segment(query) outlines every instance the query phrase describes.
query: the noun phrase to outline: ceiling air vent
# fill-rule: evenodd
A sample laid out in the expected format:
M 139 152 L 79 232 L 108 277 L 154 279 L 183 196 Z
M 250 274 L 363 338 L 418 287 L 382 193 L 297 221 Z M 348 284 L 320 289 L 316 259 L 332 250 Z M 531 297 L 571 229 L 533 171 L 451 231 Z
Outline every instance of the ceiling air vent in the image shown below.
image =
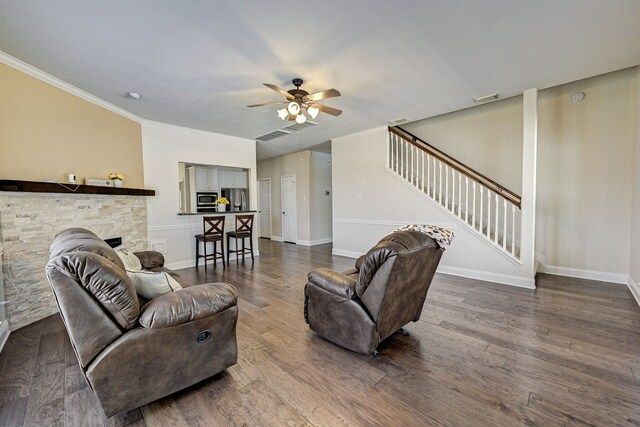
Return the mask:
M 269 141 L 277 138 L 292 133 L 289 131 L 278 129 L 273 131 L 263 135 L 256 137 L 256 140 L 261 141 Z
M 395 126 L 405 123 L 409 121 L 406 117 L 402 117 L 397 119 L 388 121 L 387 123 L 390 125 Z
M 317 123 L 308 120 L 303 123 L 294 123 L 290 125 L 283 127 L 282 130 L 291 131 L 289 132 L 299 131 L 303 129 L 317 125 Z
M 480 104 L 482 104 L 494 101 L 499 99 L 499 97 L 498 93 L 495 93 L 490 95 L 479 97 L 473 99 L 475 103 Z

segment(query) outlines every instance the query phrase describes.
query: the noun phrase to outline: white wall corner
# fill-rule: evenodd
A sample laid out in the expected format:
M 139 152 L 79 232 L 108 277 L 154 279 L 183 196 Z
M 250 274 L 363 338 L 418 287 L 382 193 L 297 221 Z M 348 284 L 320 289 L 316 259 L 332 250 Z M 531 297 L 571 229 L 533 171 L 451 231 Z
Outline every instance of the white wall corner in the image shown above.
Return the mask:
M 605 282 L 620 284 L 626 284 L 628 277 L 627 275 L 616 273 L 582 269 L 573 268 L 549 265 L 545 265 L 543 273 L 591 280 Z
M 632 277 L 630 275 L 627 280 L 627 285 L 629 289 L 634 297 L 639 306 L 640 304 L 640 283 Z
M 2 352 L 3 348 L 7 341 L 10 334 L 9 326 L 7 320 L 3 320 L 5 321 L 0 321 L 0 352 Z
M 333 249 L 332 251 L 332 255 L 340 256 L 357 259 L 358 258 L 363 254 L 359 252 L 352 251 L 339 249 Z
M 271 238 L 272 241 L 279 242 L 283 242 L 284 240 L 282 236 L 278 236 L 272 235 Z
M 297 239 L 296 244 L 303 246 L 314 246 L 323 244 L 332 243 L 332 238 L 324 238 L 326 239 L 308 240 L 298 240 Z
M 522 198 L 521 253 L 520 253 L 525 275 L 533 279 L 535 275 L 535 232 L 536 212 L 537 152 L 538 104 L 538 91 L 536 87 L 523 92 L 523 129 L 522 172 Z

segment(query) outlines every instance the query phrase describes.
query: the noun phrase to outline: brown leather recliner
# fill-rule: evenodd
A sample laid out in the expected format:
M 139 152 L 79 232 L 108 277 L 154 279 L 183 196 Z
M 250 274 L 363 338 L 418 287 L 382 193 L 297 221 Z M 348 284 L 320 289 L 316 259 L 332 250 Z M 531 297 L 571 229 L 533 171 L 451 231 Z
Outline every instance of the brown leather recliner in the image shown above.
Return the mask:
M 374 352 L 380 342 L 399 330 L 410 321 L 416 321 L 420 318 L 426 295 L 442 255 L 442 251 L 434 240 L 419 231 L 399 231 L 386 236 L 363 256 L 357 260 L 355 269 L 342 273 L 325 268 L 318 268 L 308 273 L 308 282 L 305 287 L 305 303 L 304 308 L 305 320 L 313 331 L 325 338 L 348 349 L 365 354 Z
M 236 324 L 238 315 L 236 290 L 228 284 L 219 283 L 190 286 L 156 297 L 142 307 L 122 262 L 114 251 L 100 238 L 88 230 L 74 228 L 58 233 L 51 246 L 46 272 L 64 323 L 84 376 L 95 393 L 107 417 L 138 407 L 201 381 L 235 364 L 237 359 Z M 164 260 L 161 254 L 154 252 L 136 253 L 145 268 L 175 273 L 163 268 Z

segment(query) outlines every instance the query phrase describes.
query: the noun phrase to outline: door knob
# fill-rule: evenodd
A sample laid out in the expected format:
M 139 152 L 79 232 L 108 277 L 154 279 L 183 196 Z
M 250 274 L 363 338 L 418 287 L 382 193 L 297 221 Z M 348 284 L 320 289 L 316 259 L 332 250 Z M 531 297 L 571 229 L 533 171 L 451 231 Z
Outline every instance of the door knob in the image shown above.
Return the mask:
M 283 214 L 285 214 L 284 210 L 282 213 Z

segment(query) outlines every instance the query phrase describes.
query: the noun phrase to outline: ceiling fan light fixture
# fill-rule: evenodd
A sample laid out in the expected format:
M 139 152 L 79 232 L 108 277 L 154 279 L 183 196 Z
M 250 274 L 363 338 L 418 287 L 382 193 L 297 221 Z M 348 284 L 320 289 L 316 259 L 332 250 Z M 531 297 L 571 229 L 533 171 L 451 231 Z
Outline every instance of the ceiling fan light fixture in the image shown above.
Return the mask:
M 319 112 L 319 109 L 311 106 L 307 108 L 307 112 L 310 116 L 314 120 L 317 116 Z
M 305 115 L 301 112 L 296 116 L 295 122 L 296 120 L 296 123 L 301 124 L 305 123 L 307 119 Z
M 300 111 L 300 105 L 296 102 L 290 102 L 287 107 L 287 109 L 290 114 L 297 115 Z
M 276 111 L 279 117 L 283 120 L 285 120 L 289 115 L 287 108 L 283 108 Z

